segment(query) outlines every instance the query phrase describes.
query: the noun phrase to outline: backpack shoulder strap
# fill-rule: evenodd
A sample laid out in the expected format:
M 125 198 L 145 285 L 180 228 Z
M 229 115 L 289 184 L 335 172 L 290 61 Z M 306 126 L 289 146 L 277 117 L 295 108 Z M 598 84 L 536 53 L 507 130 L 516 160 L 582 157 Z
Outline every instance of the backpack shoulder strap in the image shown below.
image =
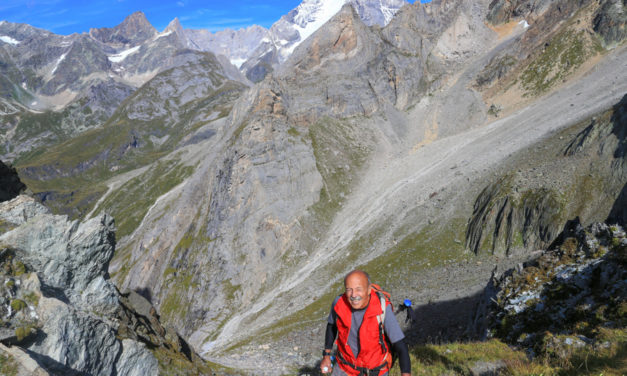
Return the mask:
M 373 289 L 374 289 L 379 300 L 381 308 L 381 314 L 377 315 L 377 319 L 379 328 L 379 340 L 382 352 L 382 353 L 387 354 L 385 342 L 386 340 L 384 325 L 385 320 L 387 303 L 390 302 L 390 294 L 382 290 L 380 286 L 376 284 L 371 284 Z

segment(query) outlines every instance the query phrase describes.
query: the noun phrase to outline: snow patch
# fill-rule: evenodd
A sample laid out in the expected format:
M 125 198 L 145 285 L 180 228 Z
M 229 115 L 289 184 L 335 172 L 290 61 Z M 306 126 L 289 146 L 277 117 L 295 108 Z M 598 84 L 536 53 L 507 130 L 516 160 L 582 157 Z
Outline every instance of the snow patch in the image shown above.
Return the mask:
M 530 27 L 530 26 L 526 20 L 523 20 L 519 22 L 519 25 L 522 25 L 525 29 L 529 27 Z
M 35 106 L 39 103 L 37 101 L 33 101 L 31 104 L 31 106 Z
M 300 40 L 294 43 L 290 48 L 290 53 L 301 43 L 311 35 L 336 14 L 340 11 L 342 7 L 348 0 L 314 0 L 312 1 L 305 1 L 297 7 L 298 13 L 294 20 L 295 24 L 294 27 L 300 36 Z
M 240 59 L 230 59 L 230 62 L 234 65 L 239 69 L 241 66 L 246 60 L 247 59 L 243 59 L 239 58 Z
M 170 31 L 162 32 L 164 33 L 160 33 L 153 39 L 155 40 L 159 39 L 159 38 L 167 36 L 171 34 L 172 34 L 173 31 L 171 29 Z
M 27 89 L 26 82 L 23 82 L 21 85 L 23 89 Z
M 128 56 L 138 51 L 141 46 L 137 46 L 123 51 L 117 54 L 111 55 L 108 56 L 108 58 L 111 62 L 118 63 L 122 61 Z
M 51 75 L 53 75 L 57 69 L 59 65 L 65 58 L 67 54 L 67 53 L 64 54 L 60 56 L 60 57 L 55 64 L 55 65 L 52 70 L 50 74 Z
M 20 43 L 20 42 L 8 36 L 0 36 L 0 40 L 8 44 L 16 45 Z
M 392 19 L 398 10 L 397 9 L 393 9 L 388 7 L 383 7 L 382 5 L 381 12 L 383 13 L 384 19 L 385 20 L 384 22 L 386 26 Z

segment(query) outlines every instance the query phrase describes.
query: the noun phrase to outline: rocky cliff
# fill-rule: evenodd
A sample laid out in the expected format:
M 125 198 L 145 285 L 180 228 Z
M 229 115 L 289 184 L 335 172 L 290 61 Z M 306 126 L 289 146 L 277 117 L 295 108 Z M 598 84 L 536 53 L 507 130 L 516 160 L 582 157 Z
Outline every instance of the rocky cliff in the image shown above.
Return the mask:
M 0 204 L 0 221 L 3 225 L 0 237 L 0 254 L 2 287 L 0 294 L 0 310 L 4 319 L 0 331 L 5 370 L 12 368 L 22 374 L 40 374 L 139 375 L 168 373 L 170 369 L 185 373 L 206 374 L 211 371 L 171 328 L 164 328 L 156 311 L 147 300 L 135 292 L 120 293 L 108 278 L 108 264 L 115 251 L 114 226 L 111 216 L 103 216 L 81 223 L 50 214 L 48 210 L 28 196 L 20 196 Z
M 16 170 L 0 161 L 0 202 L 6 201 L 10 200 L 14 198 L 27 188 L 20 180 Z
M 475 201 L 473 214 L 468 223 L 466 238 L 468 247 L 475 252 L 488 251 L 494 253 L 507 254 L 515 250 L 536 249 L 545 248 L 555 240 L 566 220 L 577 217 L 584 218 L 587 224 L 608 218 L 622 224 L 624 220 L 621 208 L 624 202 L 620 195 L 623 189 L 626 176 L 624 154 L 625 142 L 624 135 L 627 124 L 627 96 L 611 109 L 586 120 L 570 128 L 568 139 L 562 134 L 553 137 L 535 148 L 536 156 L 519 156 L 517 162 L 509 163 L 518 167 L 518 171 L 511 171 L 484 189 Z M 568 173 L 558 166 L 568 166 Z

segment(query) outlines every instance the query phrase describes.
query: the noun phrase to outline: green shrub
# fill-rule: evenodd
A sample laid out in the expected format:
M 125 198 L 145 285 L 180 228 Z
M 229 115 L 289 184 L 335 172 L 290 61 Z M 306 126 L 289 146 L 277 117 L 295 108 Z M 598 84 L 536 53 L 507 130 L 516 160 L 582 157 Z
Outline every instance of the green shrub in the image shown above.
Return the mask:
M 8 376 L 16 376 L 18 373 L 18 369 L 17 364 L 15 360 L 11 355 L 0 353 L 0 374 Z
M 26 267 L 21 261 L 17 260 L 15 260 L 13 264 L 13 275 L 16 276 L 20 276 L 26 273 Z
M 24 295 L 24 299 L 32 306 L 38 306 L 39 300 L 39 296 L 38 294 L 34 292 L 27 293 L 29 294 Z
M 11 301 L 10 305 L 11 307 L 14 312 L 18 312 L 27 307 L 27 303 L 22 300 L 18 299 L 15 299 Z
M 17 327 L 15 330 L 15 334 L 19 343 L 29 336 L 34 332 L 34 326 L 32 325 L 27 325 L 25 326 Z

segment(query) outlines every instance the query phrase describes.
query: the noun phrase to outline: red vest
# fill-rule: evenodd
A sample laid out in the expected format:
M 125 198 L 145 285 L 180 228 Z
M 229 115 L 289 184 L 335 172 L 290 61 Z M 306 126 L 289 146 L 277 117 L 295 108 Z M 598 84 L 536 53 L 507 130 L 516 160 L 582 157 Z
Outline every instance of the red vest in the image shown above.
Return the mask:
M 386 350 L 383 354 L 379 339 L 379 325 L 376 316 L 382 314 L 381 303 L 374 289 L 371 291 L 369 304 L 364 315 L 363 321 L 359 331 L 360 351 L 356 359 L 348 343 L 348 339 L 352 320 L 352 309 L 345 294 L 336 303 L 334 310 L 337 315 L 337 321 L 338 335 L 336 343 L 339 351 L 344 359 L 355 366 L 372 369 L 381 365 L 384 361 L 388 361 L 388 366 L 383 368 L 378 374 L 381 375 L 388 371 L 391 366 L 392 358 L 388 346 L 387 341 L 384 341 Z M 338 361 L 340 367 L 348 376 L 359 375 L 358 371 Z

